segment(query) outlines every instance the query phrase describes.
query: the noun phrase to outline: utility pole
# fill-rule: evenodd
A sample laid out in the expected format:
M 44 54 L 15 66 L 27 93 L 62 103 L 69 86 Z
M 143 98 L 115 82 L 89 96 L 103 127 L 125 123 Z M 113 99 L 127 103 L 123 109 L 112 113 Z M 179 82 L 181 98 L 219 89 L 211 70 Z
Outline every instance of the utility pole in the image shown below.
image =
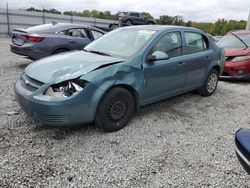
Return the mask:
M 10 37 L 10 26 L 9 13 L 8 3 L 6 3 L 7 13 L 6 17 L 7 15 L 7 21 L 8 33 Z
M 250 30 L 250 11 L 249 9 L 249 14 L 246 27 L 246 30 Z
M 43 17 L 42 15 L 43 20 L 43 24 L 45 24 L 45 10 L 43 5 Z

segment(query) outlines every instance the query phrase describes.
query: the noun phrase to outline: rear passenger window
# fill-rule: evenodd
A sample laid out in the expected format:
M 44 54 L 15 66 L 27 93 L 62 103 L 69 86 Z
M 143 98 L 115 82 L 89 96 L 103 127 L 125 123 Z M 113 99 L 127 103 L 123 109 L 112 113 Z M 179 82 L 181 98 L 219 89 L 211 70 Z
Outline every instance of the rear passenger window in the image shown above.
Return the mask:
M 189 32 L 185 32 L 186 44 L 185 48 L 184 49 L 184 54 L 190 54 L 204 51 L 208 49 L 208 41 L 207 37 L 199 33 Z
M 137 17 L 139 17 L 139 14 L 137 13 L 130 13 L 130 16 Z
M 93 34 L 94 40 L 95 40 L 101 37 L 102 35 L 103 37 L 103 33 L 93 30 L 91 30 L 92 34 Z
M 87 38 L 86 30 L 82 28 L 77 28 L 79 29 L 71 29 L 63 31 L 57 32 L 60 34 L 66 35 L 74 37 L 78 37 Z
M 162 36 L 158 41 L 153 47 L 151 51 L 152 55 L 155 51 L 160 51 L 165 53 L 167 54 L 169 58 L 180 56 L 182 55 L 182 43 L 181 36 L 180 32 L 170 32 L 172 33 L 168 33 Z

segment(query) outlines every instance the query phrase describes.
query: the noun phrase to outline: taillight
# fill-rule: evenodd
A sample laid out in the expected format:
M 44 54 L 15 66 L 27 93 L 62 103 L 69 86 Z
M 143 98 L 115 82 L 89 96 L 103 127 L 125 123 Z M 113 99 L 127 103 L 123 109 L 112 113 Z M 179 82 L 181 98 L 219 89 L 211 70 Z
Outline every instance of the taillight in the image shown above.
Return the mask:
M 39 42 L 43 40 L 45 38 L 43 37 L 33 36 L 27 35 L 23 35 L 20 37 L 24 40 L 34 42 Z

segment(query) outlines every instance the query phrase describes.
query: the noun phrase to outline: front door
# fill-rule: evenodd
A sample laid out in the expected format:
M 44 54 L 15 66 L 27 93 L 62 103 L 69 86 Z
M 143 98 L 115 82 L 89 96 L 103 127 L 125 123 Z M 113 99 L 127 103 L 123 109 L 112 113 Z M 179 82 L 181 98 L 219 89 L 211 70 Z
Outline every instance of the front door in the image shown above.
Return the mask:
M 185 64 L 182 60 L 182 56 L 183 50 L 182 46 L 181 33 L 176 31 L 177 32 L 172 32 L 164 34 L 158 39 L 156 43 L 154 43 L 151 49 L 147 55 L 153 55 L 157 53 L 164 53 L 168 55 L 168 59 L 161 60 L 157 60 L 150 62 L 145 62 L 143 65 L 144 79 L 145 77 L 144 89 L 142 93 L 141 100 L 141 104 L 146 104 L 160 100 L 177 94 L 182 92 L 184 87 L 186 73 L 185 70 Z

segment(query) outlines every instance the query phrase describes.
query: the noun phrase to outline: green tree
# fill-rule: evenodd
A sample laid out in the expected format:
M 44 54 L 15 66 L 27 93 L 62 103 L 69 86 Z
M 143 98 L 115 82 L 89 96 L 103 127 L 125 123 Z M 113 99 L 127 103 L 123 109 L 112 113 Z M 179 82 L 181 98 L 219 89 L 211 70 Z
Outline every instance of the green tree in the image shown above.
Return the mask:
M 178 25 L 182 26 L 186 24 L 185 23 L 183 17 L 179 15 L 177 15 L 173 17 L 173 21 L 172 25 Z
M 164 25 L 172 25 L 173 23 L 174 18 L 170 16 L 167 15 L 163 15 L 158 17 L 160 18 L 156 20 L 157 22 L 157 24 Z
M 28 8 L 25 10 L 30 11 L 43 12 L 55 14 L 63 14 L 61 12 L 53 8 L 51 9 L 37 9 L 33 7 L 29 7 L 31 8 Z

